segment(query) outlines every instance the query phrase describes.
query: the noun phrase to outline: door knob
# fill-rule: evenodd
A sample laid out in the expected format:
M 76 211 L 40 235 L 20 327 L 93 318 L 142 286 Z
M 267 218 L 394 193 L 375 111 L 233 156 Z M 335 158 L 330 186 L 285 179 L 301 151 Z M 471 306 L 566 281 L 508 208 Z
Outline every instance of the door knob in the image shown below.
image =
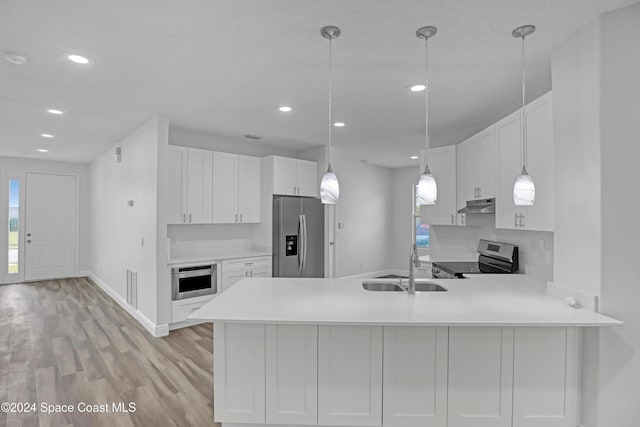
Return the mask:
M 29 239 L 25 242 L 30 243 L 31 243 L 31 240 Z
M 31 233 L 27 233 L 27 237 L 30 237 L 31 235 Z

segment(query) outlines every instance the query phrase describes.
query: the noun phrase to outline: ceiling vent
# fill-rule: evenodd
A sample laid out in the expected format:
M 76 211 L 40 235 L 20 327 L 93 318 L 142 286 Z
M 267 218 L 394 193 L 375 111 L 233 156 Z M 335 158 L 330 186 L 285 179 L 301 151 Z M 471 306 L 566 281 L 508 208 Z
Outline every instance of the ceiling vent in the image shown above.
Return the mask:
M 253 140 L 259 140 L 263 139 L 263 136 L 252 134 L 244 134 L 245 138 Z

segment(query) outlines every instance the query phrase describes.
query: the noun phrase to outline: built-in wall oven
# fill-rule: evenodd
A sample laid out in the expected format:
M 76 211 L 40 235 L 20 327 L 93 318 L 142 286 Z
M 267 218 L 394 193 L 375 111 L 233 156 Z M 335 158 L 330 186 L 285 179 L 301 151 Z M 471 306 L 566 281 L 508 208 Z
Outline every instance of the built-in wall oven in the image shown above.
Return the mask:
M 172 268 L 172 299 L 177 300 L 194 297 L 212 294 L 216 294 L 218 290 L 217 279 L 217 264 L 206 264 L 208 265 L 181 267 L 176 267 Z

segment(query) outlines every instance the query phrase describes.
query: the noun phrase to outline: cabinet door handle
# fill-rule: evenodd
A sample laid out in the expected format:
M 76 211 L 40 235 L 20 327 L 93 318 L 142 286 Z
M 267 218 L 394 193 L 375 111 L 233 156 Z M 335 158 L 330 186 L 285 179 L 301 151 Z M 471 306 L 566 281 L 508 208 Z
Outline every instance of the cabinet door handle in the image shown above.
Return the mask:
M 238 220 L 238 214 L 235 214 L 235 221 L 237 224 Z
M 526 215 L 522 214 L 520 216 L 520 224 L 521 228 L 525 228 L 525 216 Z
M 186 221 L 186 214 L 183 214 L 183 223 L 187 222 Z
M 461 217 L 461 224 L 464 225 L 465 223 L 465 214 L 462 214 Z
M 451 217 L 451 224 L 455 224 L 454 214 L 452 214 Z
M 518 214 L 516 213 L 514 213 L 514 228 L 518 228 Z
M 480 198 L 481 198 L 481 187 L 478 187 L 478 193 L 477 197 Z
M 193 222 L 192 221 L 192 215 L 190 212 L 189 217 L 189 223 Z
M 240 214 L 240 223 L 244 222 L 243 221 L 243 216 L 244 215 Z
M 294 191 L 294 195 L 297 194 L 296 190 L 296 186 L 292 187 L 294 188 L 293 193 Z

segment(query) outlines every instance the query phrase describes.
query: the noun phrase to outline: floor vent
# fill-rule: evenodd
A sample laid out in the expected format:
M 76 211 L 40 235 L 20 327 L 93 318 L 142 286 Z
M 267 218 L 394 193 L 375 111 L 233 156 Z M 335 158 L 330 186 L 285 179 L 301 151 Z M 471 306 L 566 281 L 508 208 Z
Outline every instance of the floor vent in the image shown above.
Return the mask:
M 127 294 L 127 302 L 135 308 L 137 309 L 137 272 L 133 271 L 134 270 L 127 269 L 127 288 L 126 286 Z

